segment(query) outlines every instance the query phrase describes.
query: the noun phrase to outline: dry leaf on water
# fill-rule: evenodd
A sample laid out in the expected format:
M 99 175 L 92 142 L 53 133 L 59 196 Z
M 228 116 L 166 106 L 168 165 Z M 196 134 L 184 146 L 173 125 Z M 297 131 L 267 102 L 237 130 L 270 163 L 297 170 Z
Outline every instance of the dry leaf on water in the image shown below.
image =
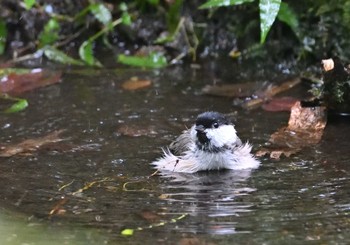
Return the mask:
M 144 79 L 146 80 L 141 80 L 137 77 L 133 77 L 123 83 L 122 86 L 123 89 L 126 90 L 137 90 L 149 87 L 152 84 L 150 80 Z
M 158 222 L 161 218 L 158 214 L 152 211 L 147 210 L 143 210 L 140 215 L 141 215 L 141 217 L 149 222 L 153 223 Z
M 65 140 L 65 139 L 59 137 L 59 135 L 65 130 L 58 130 L 52 132 L 45 136 L 33 139 L 28 139 L 21 142 L 20 143 L 7 146 L 2 146 L 0 149 L 0 157 L 10 157 L 19 154 L 29 154 L 36 151 L 46 144 L 59 142 Z
M 156 129 L 155 131 L 152 127 L 148 127 L 142 128 L 141 126 L 135 125 L 128 125 L 124 124 L 120 126 L 119 126 L 116 131 L 116 134 L 119 135 L 134 137 L 146 136 L 155 135 L 157 134 Z
M 30 73 L 18 74 L 14 72 L 2 77 L 0 84 L 0 93 L 7 93 L 13 95 L 17 95 L 27 91 L 30 91 L 37 88 L 46 86 L 57 83 L 59 82 L 62 74 L 61 72 L 53 71 L 38 69 L 33 69 Z
M 253 82 L 234 84 L 210 85 L 205 86 L 201 91 L 205 94 L 218 96 L 233 97 L 238 98 L 247 97 L 251 97 L 254 99 L 247 99 L 242 103 L 242 107 L 246 109 L 252 109 L 256 108 L 260 106 L 267 101 L 271 100 L 275 95 L 279 94 L 288 90 L 299 84 L 301 80 L 298 76 L 287 80 L 280 84 L 276 85 L 262 86 L 257 84 Z M 291 107 L 291 105 L 288 106 Z
M 60 199 L 50 211 L 49 214 L 50 216 L 55 215 L 62 215 L 66 213 L 66 208 L 65 210 L 63 206 L 67 203 L 68 199 L 67 197 L 62 197 L 64 198 Z
M 258 88 L 258 87 L 257 83 L 253 82 L 246 82 L 248 83 L 228 84 L 208 85 L 205 86 L 201 91 L 205 94 L 217 96 L 234 97 L 247 97 L 252 95 Z
M 282 97 L 278 98 L 273 98 L 269 101 L 266 103 L 262 105 L 262 109 L 266 111 L 276 112 L 281 111 L 290 111 L 293 105 L 298 101 L 296 98 L 290 97 Z
M 297 101 L 292 108 L 289 121 L 288 126 L 280 129 L 276 132 L 272 134 L 269 140 L 269 142 L 273 144 L 269 147 L 260 150 L 255 154 L 258 156 L 262 156 L 269 154 L 271 158 L 278 159 L 283 155 L 288 157 L 293 154 L 299 151 L 304 147 L 314 145 L 320 142 L 327 122 L 326 113 L 325 107 L 320 106 L 314 107 L 302 107 L 301 102 Z

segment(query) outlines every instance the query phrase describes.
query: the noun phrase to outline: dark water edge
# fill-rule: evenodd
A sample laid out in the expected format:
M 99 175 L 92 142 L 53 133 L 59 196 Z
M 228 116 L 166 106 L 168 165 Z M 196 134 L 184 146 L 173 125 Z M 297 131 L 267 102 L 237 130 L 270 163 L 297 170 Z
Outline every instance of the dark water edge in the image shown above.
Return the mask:
M 1 220 L 12 225 L 12 215 L 23 217 L 13 225 L 20 227 L 25 219 L 26 226 L 39 223 L 37 231 L 32 231 L 34 244 L 41 244 L 40 231 L 51 235 L 44 240 L 55 239 L 48 230 L 53 229 L 69 235 L 72 230 L 66 227 L 76 227 L 79 234 L 71 244 L 88 244 L 158 244 L 180 244 L 192 239 L 215 244 L 281 244 L 288 243 L 299 244 L 312 243 L 341 244 L 350 239 L 349 212 L 350 208 L 349 181 L 349 124 L 345 121 L 328 124 L 322 142 L 318 145 L 306 149 L 291 158 L 274 161 L 263 159 L 261 167 L 253 171 L 226 171 L 192 174 L 174 174 L 150 176 L 154 171 L 148 164 L 160 155 L 161 147 L 165 146 L 184 129 L 192 124 L 197 114 L 208 109 L 234 114 L 238 132 L 243 141 L 249 140 L 256 150 L 266 142 L 270 134 L 287 122 L 289 113 L 273 113 L 260 110 L 246 111 L 232 106 L 232 99 L 200 95 L 200 90 L 204 85 L 216 82 L 275 81 L 292 74 L 275 66 L 269 70 L 254 64 L 243 67 L 237 64 L 222 64 L 208 63 L 200 69 L 177 67 L 156 71 L 130 69 L 82 71 L 74 70 L 66 71 L 61 83 L 24 94 L 31 106 L 22 113 L 0 116 L 0 143 L 13 143 L 45 135 L 55 130 L 66 129 L 62 136 L 68 140 L 53 147 L 42 149 L 29 156 L 16 156 L 0 159 L 0 193 L 1 207 L 5 214 Z M 152 86 L 139 91 L 126 91 L 121 88 L 121 83 L 133 76 L 152 80 Z M 134 137 L 119 134 L 118 128 L 126 125 L 145 132 L 143 136 Z M 50 211 L 63 199 L 67 197 L 67 202 L 60 207 L 66 211 L 60 215 L 49 215 Z M 134 235 L 129 237 L 121 236 L 120 232 L 126 228 L 135 229 Z M 71 195 L 93 181 L 101 181 L 81 193 Z M 23 231 L 17 236 L 24 236 L 27 231 Z M 90 231 L 97 236 L 88 236 Z M 152 219 L 145 214 L 153 214 Z M 99 240 L 101 233 L 104 239 Z

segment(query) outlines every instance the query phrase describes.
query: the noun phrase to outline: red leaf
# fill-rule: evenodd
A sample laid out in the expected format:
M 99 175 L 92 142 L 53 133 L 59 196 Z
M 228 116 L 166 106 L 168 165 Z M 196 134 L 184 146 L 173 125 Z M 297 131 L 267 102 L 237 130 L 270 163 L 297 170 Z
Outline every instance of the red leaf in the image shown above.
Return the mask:
M 11 73 L 1 79 L 0 84 L 0 93 L 7 93 L 13 95 L 21 94 L 21 93 L 56 83 L 60 81 L 61 76 L 61 72 L 55 72 L 46 70 L 38 69 L 33 69 L 30 73 L 20 74 L 15 73 Z
M 290 111 L 293 105 L 298 101 L 296 98 L 290 97 L 283 97 L 279 98 L 274 98 L 269 101 L 265 104 L 262 105 L 262 108 L 266 111 L 276 112 L 281 111 Z

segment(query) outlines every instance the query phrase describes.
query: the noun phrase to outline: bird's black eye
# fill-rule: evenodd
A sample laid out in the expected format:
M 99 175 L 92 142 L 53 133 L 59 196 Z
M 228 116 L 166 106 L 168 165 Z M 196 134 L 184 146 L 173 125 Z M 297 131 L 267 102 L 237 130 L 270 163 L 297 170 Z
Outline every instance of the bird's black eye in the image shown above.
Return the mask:
M 220 125 L 216 122 L 214 122 L 213 125 L 214 128 L 218 128 L 219 126 Z

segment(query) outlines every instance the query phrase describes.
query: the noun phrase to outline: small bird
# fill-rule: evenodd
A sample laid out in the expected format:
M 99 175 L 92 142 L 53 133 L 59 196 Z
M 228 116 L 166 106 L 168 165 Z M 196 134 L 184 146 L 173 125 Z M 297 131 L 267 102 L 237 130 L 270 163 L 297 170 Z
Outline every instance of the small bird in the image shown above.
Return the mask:
M 237 135 L 233 123 L 224 115 L 218 112 L 209 111 L 198 115 L 195 124 L 189 129 L 184 131 L 167 149 L 163 149 L 164 156 L 151 163 L 159 170 L 178 172 L 193 173 L 199 171 L 210 170 L 229 169 L 234 170 L 253 169 L 258 168 L 260 162 L 250 153 L 252 146 L 248 143 L 243 143 Z

